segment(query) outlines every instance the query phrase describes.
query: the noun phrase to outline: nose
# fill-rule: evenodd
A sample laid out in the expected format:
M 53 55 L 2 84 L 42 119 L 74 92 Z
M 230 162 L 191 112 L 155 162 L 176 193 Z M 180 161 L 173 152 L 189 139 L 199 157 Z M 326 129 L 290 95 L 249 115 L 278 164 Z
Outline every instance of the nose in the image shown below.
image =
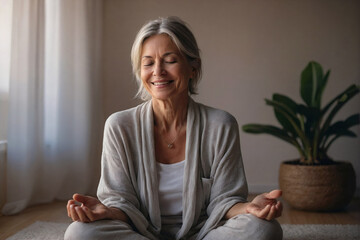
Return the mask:
M 166 72 L 164 68 L 162 63 L 160 62 L 158 62 L 154 64 L 153 76 L 161 76 L 165 74 Z

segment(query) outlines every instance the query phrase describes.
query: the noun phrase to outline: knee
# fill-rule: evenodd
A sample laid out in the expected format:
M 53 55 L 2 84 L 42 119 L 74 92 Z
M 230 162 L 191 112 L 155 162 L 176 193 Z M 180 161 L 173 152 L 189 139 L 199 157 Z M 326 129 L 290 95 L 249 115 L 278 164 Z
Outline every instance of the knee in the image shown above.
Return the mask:
M 275 220 L 270 221 L 264 220 L 250 214 L 242 214 L 244 215 L 239 215 L 227 221 L 226 225 L 230 227 L 239 229 L 240 228 L 244 229 L 249 237 L 249 239 L 266 240 L 282 240 L 283 236 L 283 232 L 281 227 L 279 223 Z
M 87 240 L 110 239 L 145 239 L 141 235 L 133 231 L 132 227 L 130 225 L 119 220 L 102 220 L 93 222 L 90 223 L 74 222 L 70 224 L 66 231 L 64 236 L 64 240 Z
M 244 214 L 242 215 L 238 215 L 238 222 L 237 220 L 235 224 L 241 224 L 245 229 L 250 230 L 249 234 L 253 236 L 251 239 L 266 240 L 282 240 L 283 236 L 283 232 L 281 227 L 279 223 L 275 220 L 269 221 L 261 219 L 253 215 L 249 214 Z
M 70 224 L 67 229 L 64 236 L 64 240 L 78 240 L 93 239 L 95 228 L 91 226 L 92 224 L 90 223 L 74 222 Z

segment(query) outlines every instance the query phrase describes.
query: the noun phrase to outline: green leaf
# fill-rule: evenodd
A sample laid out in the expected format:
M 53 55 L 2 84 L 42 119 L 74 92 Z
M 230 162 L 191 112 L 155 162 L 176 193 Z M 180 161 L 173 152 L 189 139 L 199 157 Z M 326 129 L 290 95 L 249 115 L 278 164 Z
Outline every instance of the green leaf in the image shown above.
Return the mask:
M 284 95 L 278 94 L 274 94 L 273 97 L 273 101 L 278 102 L 282 104 L 287 107 L 287 110 L 292 112 L 293 113 L 291 114 L 296 116 L 297 103 L 288 97 Z M 284 127 L 283 128 L 289 132 L 290 132 L 295 136 L 297 135 L 296 131 L 289 120 L 288 119 L 283 113 L 276 108 L 274 108 L 275 115 L 280 124 Z
M 324 79 L 323 75 L 323 71 L 321 65 L 316 62 L 312 61 L 305 68 L 302 72 L 301 75 L 301 86 L 300 90 L 301 96 L 304 101 L 308 106 L 313 107 L 320 108 L 321 98 L 322 93 L 325 87 L 329 73 L 329 71 L 327 74 Z
M 297 126 L 300 126 L 299 121 L 299 120 L 296 115 L 296 112 L 293 111 L 293 109 L 289 108 L 284 102 L 276 101 L 265 99 L 266 104 L 272 106 L 277 110 L 283 112 L 284 115 L 285 113 L 289 121 L 290 120 L 295 121 L 297 124 Z
M 296 139 L 296 138 L 289 136 L 286 131 L 275 126 L 270 125 L 256 124 L 247 124 L 242 126 L 243 131 L 248 133 L 257 134 L 268 134 L 274 136 L 283 140 L 287 142 L 296 147 L 299 152 L 301 156 L 304 156 L 302 149 Z
M 287 142 L 292 143 L 294 139 L 289 136 L 286 131 L 277 127 L 271 125 L 253 124 L 247 124 L 242 127 L 243 131 L 248 132 L 246 133 L 261 134 L 265 134 L 263 133 L 269 134 L 282 139 L 283 140 Z
M 320 109 L 311 107 L 308 107 L 302 104 L 299 104 L 298 107 L 297 112 L 301 115 L 305 116 L 305 122 L 304 131 L 307 138 L 312 139 L 314 135 L 314 131 L 317 126 L 319 126 L 321 119 L 321 113 Z
M 326 86 L 328 78 L 330 74 L 330 70 L 328 70 L 323 78 L 321 83 L 318 86 L 316 94 L 316 102 L 318 106 L 316 107 L 318 108 L 322 107 L 321 106 L 322 95 Z
M 349 133 L 349 128 L 345 122 L 346 121 L 338 121 L 329 127 L 328 130 L 325 135 L 329 137 L 332 135 L 348 135 Z M 350 134 L 349 136 L 357 136 L 351 133 Z
M 308 141 L 305 136 L 301 128 L 301 124 L 295 113 L 285 105 L 283 103 L 275 101 L 273 101 L 265 99 L 265 100 L 268 105 L 272 106 L 277 110 L 291 123 L 292 127 L 295 131 L 296 135 L 295 136 L 300 138 L 304 146 L 304 148 L 308 148 L 310 147 Z M 291 132 L 289 129 L 285 129 L 286 131 L 290 131 Z
M 322 110 L 322 115 L 325 115 L 326 113 L 336 101 L 340 101 L 338 100 L 340 99 L 344 100 L 349 94 L 354 94 L 356 95 L 359 91 L 359 87 L 354 84 L 350 86 L 341 93 L 331 100 Z
M 325 121 L 321 130 L 320 137 L 320 139 L 324 136 L 330 125 L 334 117 L 341 108 L 351 99 L 357 94 L 359 93 L 359 87 L 355 85 L 353 85 L 348 88 L 341 94 L 339 95 L 328 104 L 327 105 L 323 111 L 322 109 L 322 114 L 325 114 L 325 112 L 332 104 L 336 102 L 336 104 L 331 111 L 327 117 Z
M 347 123 L 348 128 L 349 128 L 356 125 L 360 124 L 360 114 L 354 114 L 352 115 L 345 120 L 346 125 Z
M 279 138 L 283 140 L 292 144 L 294 140 L 294 139 L 289 136 L 286 131 L 277 127 L 269 125 L 255 124 L 247 124 L 242 127 L 243 131 L 248 132 L 246 133 L 261 134 L 269 134 Z
M 356 134 L 353 132 L 349 130 L 344 130 L 340 132 L 331 139 L 328 143 L 324 144 L 325 145 L 324 150 L 325 154 L 326 153 L 334 141 L 340 137 L 344 136 L 351 137 L 356 137 Z
M 326 142 L 329 137 L 333 135 L 344 136 L 354 137 L 356 136 L 352 131 L 351 133 L 348 129 L 360 123 L 360 114 L 353 114 L 344 121 L 338 121 L 330 126 L 327 130 L 324 135 L 325 135 L 324 143 Z

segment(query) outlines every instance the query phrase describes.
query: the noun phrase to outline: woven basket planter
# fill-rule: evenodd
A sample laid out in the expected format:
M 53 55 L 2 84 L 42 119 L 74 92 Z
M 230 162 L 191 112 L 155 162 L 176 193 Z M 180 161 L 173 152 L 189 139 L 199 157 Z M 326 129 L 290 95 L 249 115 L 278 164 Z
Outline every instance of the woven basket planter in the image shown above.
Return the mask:
M 311 211 L 335 211 L 344 209 L 350 202 L 354 194 L 356 186 L 355 173 L 351 163 L 345 162 L 336 162 L 336 164 L 328 165 L 322 165 L 312 166 L 295 164 L 298 161 L 288 161 L 282 163 L 280 167 L 279 178 L 279 183 L 283 193 L 283 199 L 289 203 L 293 207 L 297 209 Z

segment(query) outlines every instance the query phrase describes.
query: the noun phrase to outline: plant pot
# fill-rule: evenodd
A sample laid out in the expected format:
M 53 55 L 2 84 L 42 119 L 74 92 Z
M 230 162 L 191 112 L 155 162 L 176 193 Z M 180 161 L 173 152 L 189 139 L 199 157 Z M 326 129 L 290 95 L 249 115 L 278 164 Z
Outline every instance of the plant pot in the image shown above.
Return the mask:
M 304 165 L 296 164 L 300 161 L 286 161 L 281 164 L 279 175 L 279 183 L 283 193 L 283 199 L 293 207 L 300 210 L 315 211 L 335 211 L 344 209 L 350 202 L 354 194 L 356 186 L 355 172 L 351 163 L 345 162 L 336 162 L 330 165 Z

